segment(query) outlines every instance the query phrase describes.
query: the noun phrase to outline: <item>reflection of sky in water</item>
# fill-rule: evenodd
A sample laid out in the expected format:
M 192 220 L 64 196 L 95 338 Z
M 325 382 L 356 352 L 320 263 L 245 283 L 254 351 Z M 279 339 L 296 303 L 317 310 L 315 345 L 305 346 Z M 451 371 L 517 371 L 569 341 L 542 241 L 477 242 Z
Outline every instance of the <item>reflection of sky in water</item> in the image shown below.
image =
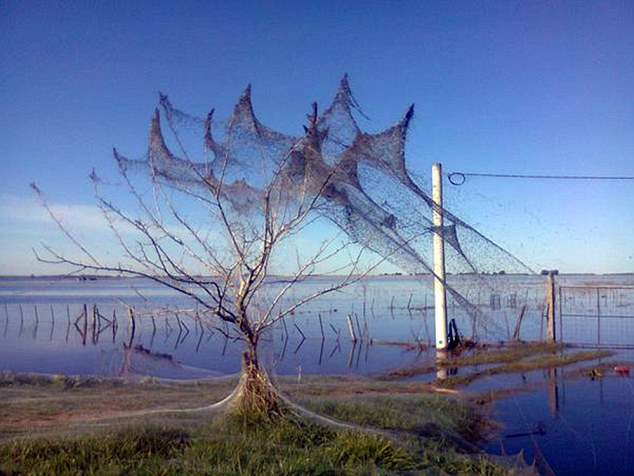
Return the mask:
M 529 392 L 521 393 L 499 401 L 495 404 L 493 417 L 504 424 L 500 437 L 486 446 L 487 452 L 515 454 L 523 450 L 525 459 L 529 462 L 543 458 L 557 475 L 617 475 L 631 474 L 634 463 L 634 379 L 616 376 L 612 373 L 601 379 L 593 380 L 589 378 L 565 379 L 560 369 L 551 384 L 542 376 L 542 385 Z M 543 422 L 545 433 L 534 432 L 539 422 Z M 630 351 L 629 356 L 630 362 L 634 356 Z
M 99 279 L 94 281 L 0 278 L 0 361 L 3 370 L 74 373 L 118 374 L 124 343 L 129 343 L 129 331 L 124 304 L 157 310 L 168 305 L 192 306 L 170 290 L 142 279 Z M 356 333 L 381 341 L 418 341 L 428 345 L 434 343 L 434 324 L 431 279 L 424 277 L 381 276 L 372 278 L 313 302 L 300 309 L 286 320 L 286 326 L 278 325 L 268 337 L 267 361 L 280 374 L 310 373 L 345 373 L 374 374 L 433 360 L 430 355 L 387 345 L 367 345 L 367 341 L 352 346 L 346 323 L 346 315 L 352 315 Z M 524 304 L 526 308 L 521 329 L 521 338 L 529 340 L 544 336 L 544 278 L 540 276 L 490 276 L 485 287 L 474 277 L 450 276 L 450 281 L 482 311 L 482 317 L 474 321 L 449 299 L 449 316 L 455 318 L 463 335 L 470 336 L 474 329 L 480 341 L 509 340 Z M 215 328 L 216 322 L 206 322 L 202 327 L 189 316 L 181 316 L 184 327 L 180 328 L 173 315 L 156 315 L 153 323 L 147 316 L 137 318 L 134 344 L 157 353 L 173 355 L 173 360 L 184 366 L 196 367 L 217 373 L 233 373 L 239 370 L 240 343 L 228 340 Z M 581 341 L 597 337 L 596 319 L 583 313 L 596 306 L 596 295 L 570 288 L 562 295 L 564 313 L 582 315 L 568 317 L 562 333 L 566 337 L 582 337 Z M 629 294 L 608 289 L 598 293 L 605 316 L 616 312 L 634 314 L 634 289 Z M 609 320 L 602 318 L 601 341 L 634 342 L 634 319 Z M 75 322 L 86 303 L 90 314 L 93 303 L 98 303 L 100 312 L 109 319 L 116 310 L 119 327 L 115 335 L 106 321 L 99 321 L 95 329 L 90 318 L 86 324 L 85 343 L 83 336 L 83 320 Z M 588 283 L 634 285 L 634 276 L 578 277 L 560 276 L 558 282 L 568 285 Z M 315 277 L 295 286 L 286 298 L 288 304 L 328 283 L 329 278 Z M 138 363 L 135 372 L 178 374 L 174 367 Z M 270 299 L 270 293 L 260 293 L 263 303 Z M 284 283 L 273 283 L 271 289 L 279 288 Z

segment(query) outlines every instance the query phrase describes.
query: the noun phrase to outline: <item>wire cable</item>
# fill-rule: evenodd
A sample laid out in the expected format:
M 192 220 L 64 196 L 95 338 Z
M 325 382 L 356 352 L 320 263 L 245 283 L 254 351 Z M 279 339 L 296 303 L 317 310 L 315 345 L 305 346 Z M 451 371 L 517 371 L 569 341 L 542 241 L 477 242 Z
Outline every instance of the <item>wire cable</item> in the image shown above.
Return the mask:
M 634 176 L 603 176 L 581 175 L 545 175 L 523 174 L 506 174 L 484 173 L 453 172 L 446 175 L 450 183 L 457 186 L 464 184 L 467 177 L 505 178 L 524 179 L 540 179 L 563 180 L 634 180 Z

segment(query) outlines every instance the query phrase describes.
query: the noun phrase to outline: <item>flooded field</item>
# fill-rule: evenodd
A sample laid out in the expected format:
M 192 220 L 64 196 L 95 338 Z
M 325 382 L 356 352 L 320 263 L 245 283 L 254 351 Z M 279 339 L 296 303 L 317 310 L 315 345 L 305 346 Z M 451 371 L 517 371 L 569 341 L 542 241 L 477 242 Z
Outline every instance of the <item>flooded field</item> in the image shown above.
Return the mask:
M 176 295 L 152 283 L 137 279 L 100 279 L 94 280 L 4 278 L 0 280 L 0 371 L 59 374 L 121 376 L 151 376 L 180 379 L 226 375 L 238 372 L 242 343 L 226 337 L 221 323 L 197 317 L 196 309 Z M 617 349 L 615 356 L 560 368 L 480 378 L 464 388 L 476 395 L 511 390 L 509 394 L 494 401 L 491 415 L 503 424 L 497 436 L 485 446 L 488 453 L 515 454 L 522 450 L 527 461 L 537 461 L 543 474 L 551 469 L 557 474 L 626 474 L 634 462 L 634 393 L 631 377 L 615 375 L 610 366 L 612 362 L 634 363 L 634 275 L 615 276 L 558 276 L 557 333 L 566 342 Z M 376 377 L 398 369 L 431 366 L 435 363 L 432 282 L 427 277 L 379 276 L 370 279 L 299 310 L 265 337 L 264 358 L 272 374 L 295 377 L 299 384 L 303 375 L 349 374 Z M 522 340 L 544 340 L 545 278 L 541 276 L 497 276 L 495 288 L 484 287 L 464 275 L 450 278 L 481 312 L 475 319 L 449 300 L 449 317 L 456 319 L 461 335 L 492 344 L 509 340 L 517 332 Z M 327 278 L 316 278 L 298 285 L 288 300 L 299 299 Z M 609 366 L 592 378 L 572 374 L 581 367 L 602 366 L 602 362 Z M 451 376 L 482 370 L 483 366 L 450 369 Z M 437 377 L 435 370 L 408 378 L 420 381 L 432 381 Z M 347 323 L 348 315 L 358 341 L 352 342 Z M 129 318 L 128 309 L 133 309 L 134 321 Z
M 606 372 L 601 378 L 569 378 L 559 369 L 552 369 L 549 376 L 547 371 L 524 376 L 533 382 L 534 387 L 511 397 L 499 400 L 494 407 L 493 417 L 503 424 L 500 436 L 486 446 L 486 452 L 500 454 L 515 454 L 522 450 L 526 461 L 536 461 L 537 467 L 542 474 L 571 475 L 620 475 L 631 474 L 634 463 L 634 386 L 632 378 L 617 375 L 613 372 Z M 634 354 L 630 352 L 619 357 L 634 362 Z
M 104 279 L 79 281 L 72 279 L 22 279 L 2 278 L 0 282 L 0 358 L 3 370 L 30 372 L 117 375 L 128 373 L 155 375 L 159 377 L 186 378 L 202 374 L 230 374 L 238 371 L 241 343 L 225 337 L 222 324 L 211 319 L 196 318 L 197 312 L 189 303 L 169 290 L 141 279 Z M 434 343 L 432 280 L 423 277 L 379 276 L 304 306 L 267 336 L 266 354 L 270 368 L 282 374 L 306 373 L 311 374 L 353 373 L 369 375 L 415 364 L 435 357 L 419 350 Z M 541 276 L 498 276 L 495 289 L 484 287 L 470 277 L 451 277 L 457 287 L 481 312 L 475 319 L 449 300 L 449 318 L 455 318 L 462 336 L 490 343 L 509 340 L 516 331 L 522 340 L 542 340 L 545 336 L 545 278 Z M 598 342 L 616 347 L 634 343 L 634 310 L 634 276 L 560 276 L 559 283 L 567 287 L 558 308 L 563 317 L 558 323 L 558 333 L 568 342 L 590 344 Z M 314 278 L 298 285 L 288 297 L 289 301 L 300 298 L 327 278 Z M 571 286 L 610 286 L 609 294 L 598 290 L 604 316 L 596 326 L 596 289 Z M 359 341 L 353 344 L 347 324 L 348 315 Z M 135 311 L 134 328 L 128 314 L 129 307 Z M 397 343 L 419 344 L 415 351 Z M 135 347 L 149 352 L 134 352 Z M 157 359 L 156 355 L 170 358 Z

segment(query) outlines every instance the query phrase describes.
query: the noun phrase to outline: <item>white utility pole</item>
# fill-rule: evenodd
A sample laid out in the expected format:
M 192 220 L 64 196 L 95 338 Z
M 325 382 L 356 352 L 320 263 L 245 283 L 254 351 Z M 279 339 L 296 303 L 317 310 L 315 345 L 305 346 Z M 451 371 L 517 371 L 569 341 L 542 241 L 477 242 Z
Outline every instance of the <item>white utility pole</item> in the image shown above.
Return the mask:
M 432 197 L 434 204 L 432 211 L 432 221 L 434 229 L 433 240 L 433 267 L 434 275 L 435 321 L 436 350 L 445 350 L 447 347 L 447 313 L 445 279 L 445 265 L 443 227 L 443 208 L 442 185 L 442 165 L 435 162 L 432 166 Z

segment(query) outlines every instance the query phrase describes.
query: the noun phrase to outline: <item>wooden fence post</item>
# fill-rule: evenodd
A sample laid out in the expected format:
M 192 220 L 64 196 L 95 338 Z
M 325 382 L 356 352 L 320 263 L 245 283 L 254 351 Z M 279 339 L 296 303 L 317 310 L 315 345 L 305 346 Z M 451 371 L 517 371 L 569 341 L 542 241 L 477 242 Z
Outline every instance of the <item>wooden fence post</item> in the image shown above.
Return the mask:
M 554 276 L 558 274 L 558 270 L 549 270 L 545 273 L 547 276 L 547 287 L 546 291 L 547 305 L 547 342 L 551 343 L 556 342 L 555 322 L 556 324 L 555 315 L 556 303 L 555 280 Z

